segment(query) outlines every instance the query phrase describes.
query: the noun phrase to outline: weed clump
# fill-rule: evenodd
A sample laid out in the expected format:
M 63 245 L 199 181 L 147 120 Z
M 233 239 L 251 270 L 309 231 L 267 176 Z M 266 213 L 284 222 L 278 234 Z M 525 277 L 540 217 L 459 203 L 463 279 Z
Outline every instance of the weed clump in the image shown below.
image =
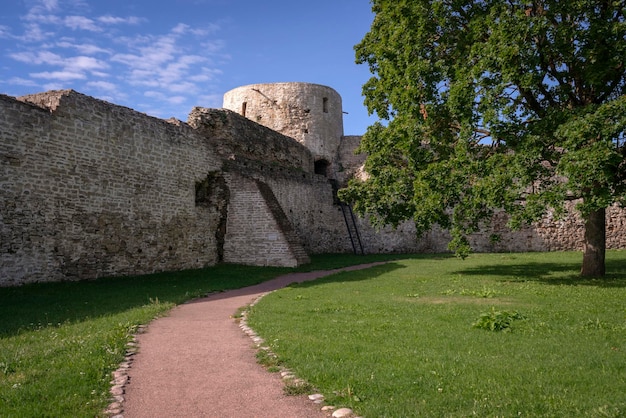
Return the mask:
M 482 313 L 477 321 L 472 324 L 473 328 L 483 329 L 494 332 L 501 331 L 510 331 L 512 322 L 515 320 L 520 320 L 525 318 L 518 311 L 497 311 L 493 306 L 489 312 Z

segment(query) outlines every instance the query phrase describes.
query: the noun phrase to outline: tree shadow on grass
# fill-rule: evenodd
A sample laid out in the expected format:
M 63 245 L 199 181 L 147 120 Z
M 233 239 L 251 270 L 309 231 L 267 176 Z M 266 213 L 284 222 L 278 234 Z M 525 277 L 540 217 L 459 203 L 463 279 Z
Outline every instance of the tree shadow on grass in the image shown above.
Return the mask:
M 337 272 L 311 281 L 295 282 L 288 285 L 287 287 L 306 288 L 328 283 L 335 283 L 350 282 L 365 281 L 373 279 L 390 272 L 405 268 L 407 267 L 393 261 L 389 261 L 365 269 L 359 270 Z
M 185 301 L 211 292 L 229 290 L 257 284 L 289 271 L 287 268 L 276 268 L 229 265 L 224 265 L 201 269 L 162 273 L 130 277 L 104 278 L 93 280 L 29 284 L 17 287 L 0 288 L 0 338 L 11 336 L 30 330 L 57 326 L 120 313 L 154 303 L 179 304 Z
M 482 276 L 498 276 L 500 281 L 518 282 L 532 281 L 552 285 L 592 286 L 606 288 L 626 288 L 626 266 L 624 260 L 606 260 L 606 267 L 607 273 L 605 277 L 597 278 L 584 277 L 580 275 L 580 263 L 570 262 L 532 262 L 517 264 L 480 265 L 476 267 L 455 271 L 459 274 Z
M 322 255 L 313 257 L 315 262 L 296 269 L 276 267 L 261 267 L 230 264 L 223 264 L 202 269 L 168 272 L 139 276 L 108 278 L 93 280 L 30 284 L 16 287 L 0 287 L 0 338 L 8 337 L 30 330 L 57 326 L 120 313 L 154 303 L 171 304 L 175 305 L 216 292 L 223 292 L 241 288 L 244 295 L 247 287 L 270 281 L 278 276 L 298 272 L 332 269 L 368 262 L 386 261 L 403 257 L 399 255 L 360 257 L 341 255 Z

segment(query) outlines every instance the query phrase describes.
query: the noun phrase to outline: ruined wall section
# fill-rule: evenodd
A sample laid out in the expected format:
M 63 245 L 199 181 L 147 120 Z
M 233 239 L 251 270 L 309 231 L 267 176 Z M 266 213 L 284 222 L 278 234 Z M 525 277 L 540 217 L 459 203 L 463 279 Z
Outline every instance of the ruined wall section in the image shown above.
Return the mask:
M 296 232 L 283 211 L 272 190 L 267 184 L 236 171 L 227 171 L 225 175 L 231 190 L 224 255 L 224 262 L 254 265 L 293 267 L 311 262 Z
M 73 91 L 54 91 L 17 99 L 0 95 L 0 285 L 69 279 L 146 273 L 206 266 L 215 263 L 217 258 L 215 231 L 222 215 L 212 206 L 195 206 L 195 184 L 205 178 L 209 172 L 220 169 L 221 163 L 206 140 L 185 124 L 169 123 L 126 108 L 88 97 Z
M 273 233 L 253 231 L 259 221 L 257 210 L 266 211 L 253 181 L 258 180 L 269 186 L 280 205 L 284 214 L 299 238 L 302 246 L 309 253 L 351 252 L 352 248 L 341 210 L 334 198 L 332 185 L 326 176 L 314 174 L 314 154 L 305 146 L 289 137 L 254 122 L 230 110 L 207 109 L 197 107 L 190 113 L 189 124 L 211 140 L 225 160 L 224 170 L 227 174 L 232 195 L 227 234 L 227 245 L 229 249 L 228 261 L 249 264 L 255 260 L 255 250 L 261 254 L 267 253 L 279 238 Z M 246 237 L 253 237 L 257 243 L 252 246 L 241 242 Z M 257 260 L 264 265 L 268 263 L 266 255 Z M 264 235 L 272 238 L 265 241 L 267 248 L 262 245 Z M 236 190 L 241 186 L 247 189 L 245 193 Z M 245 199 L 251 199 L 246 212 Z M 278 253 L 286 253 L 282 248 L 278 248 Z M 237 253 L 236 247 L 246 250 Z M 286 259 L 280 263 L 292 262 Z M 372 238 L 377 234 L 372 231 Z
M 517 231 L 511 231 L 506 225 L 509 217 L 503 213 L 496 214 L 489 225 L 482 231 L 474 235 L 475 246 L 481 251 L 507 252 L 584 250 L 584 221 L 575 208 L 577 201 L 566 202 L 567 216 L 563 218 L 555 218 L 552 213 L 548 213 L 545 217 L 538 221 Z M 626 209 L 621 208 L 617 205 L 613 205 L 606 210 L 606 249 L 626 249 Z M 495 242 L 491 239 L 491 234 L 500 234 L 499 240 Z
M 292 139 L 259 124 L 251 122 L 247 119 L 232 111 L 224 109 L 214 109 L 195 107 L 191 112 L 188 118 L 188 124 L 192 127 L 201 135 L 209 139 L 215 150 L 221 157 L 227 160 L 253 160 L 276 166 L 289 167 L 309 173 L 314 171 L 314 163 L 312 155 L 308 149 Z
M 291 170 L 287 167 L 279 167 L 265 164 L 259 161 L 246 161 L 230 160 L 224 168 L 229 177 L 235 173 L 248 179 L 255 179 L 263 182 L 270 187 L 281 207 L 283 212 L 299 238 L 303 247 L 309 254 L 332 253 L 351 253 L 353 250 L 341 208 L 334 197 L 332 184 L 325 176 Z M 404 223 L 397 231 L 387 227 L 379 231 L 373 228 L 366 219 L 357 219 L 365 253 L 408 253 L 422 251 L 439 252 L 446 251 L 447 242 L 435 239 L 439 236 L 435 233 L 432 240 L 416 240 L 415 230 L 411 222 Z M 254 213 L 257 209 L 253 209 L 248 217 L 239 216 L 238 223 L 250 224 L 249 228 L 253 228 L 258 222 Z M 229 210 L 229 217 L 234 215 Z M 270 240 L 267 245 L 273 245 Z M 249 188 L 255 187 L 250 183 Z M 271 235 L 272 240 L 277 239 Z
M 285 218 L 291 226 L 304 250 L 309 254 L 351 251 L 348 237 L 339 207 L 333 203 L 332 184 L 323 176 L 295 170 L 288 167 L 280 167 L 259 161 L 250 161 L 233 160 L 226 162 L 224 169 L 229 177 L 235 174 L 251 181 L 258 181 L 267 185 L 272 192 L 278 203 Z M 251 227 L 255 225 L 251 213 L 250 218 Z M 241 217 L 239 222 L 245 222 L 245 218 Z
M 318 175 L 312 175 L 301 179 L 284 176 L 273 176 L 265 180 L 272 188 L 277 198 L 302 240 L 307 251 L 312 254 L 325 253 L 341 253 L 351 251 L 348 233 L 341 214 L 341 208 L 333 202 L 332 186 L 324 176 Z
M 313 156 L 307 148 L 294 140 L 231 111 L 223 109 L 209 109 L 197 107 L 193 109 L 189 117 L 189 123 L 197 132 L 210 139 L 217 152 L 223 159 L 223 170 L 230 192 L 230 199 L 227 210 L 228 218 L 225 234 L 224 261 L 232 263 L 284 266 L 293 267 L 310 261 L 306 252 L 309 248 L 307 236 L 310 230 L 295 229 L 294 224 L 300 212 L 287 214 L 276 196 L 284 194 L 272 179 L 278 176 L 293 179 L 286 188 L 295 195 L 308 195 L 312 193 L 309 183 L 300 179 L 312 178 L 314 169 Z

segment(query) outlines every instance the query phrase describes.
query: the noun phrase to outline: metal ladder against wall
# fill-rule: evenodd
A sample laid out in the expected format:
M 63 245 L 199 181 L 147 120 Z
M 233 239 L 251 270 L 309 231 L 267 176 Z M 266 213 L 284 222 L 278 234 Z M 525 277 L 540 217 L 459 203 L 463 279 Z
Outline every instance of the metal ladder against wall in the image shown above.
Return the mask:
M 350 239 L 354 254 L 359 255 L 363 255 L 365 254 L 356 219 L 351 204 L 341 201 L 338 196 L 339 185 L 336 179 L 336 172 L 333 173 L 333 178 L 329 178 L 328 180 L 332 188 L 334 204 L 338 204 L 340 206 L 344 219 L 348 234 Z
M 353 250 L 354 254 L 359 255 L 365 255 L 358 227 L 354 213 L 351 205 L 343 202 L 339 200 L 339 204 L 341 208 L 351 243 Z

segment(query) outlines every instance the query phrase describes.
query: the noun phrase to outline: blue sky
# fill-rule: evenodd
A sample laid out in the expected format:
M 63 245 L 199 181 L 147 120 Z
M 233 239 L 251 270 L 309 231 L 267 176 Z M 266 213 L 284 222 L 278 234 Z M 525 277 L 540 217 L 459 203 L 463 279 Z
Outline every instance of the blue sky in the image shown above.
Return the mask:
M 56 89 L 70 89 L 162 118 L 175 117 L 185 121 L 193 106 L 222 107 L 222 95 L 232 88 L 253 83 L 296 81 L 316 83 L 332 87 L 343 97 L 344 133 L 348 135 L 362 134 L 376 118 L 368 116 L 361 93 L 362 84 L 371 76 L 367 66 L 355 64 L 353 48 L 369 30 L 373 17 L 369 0 L 92 0 L 4 0 L 0 14 L 0 93 L 15 96 Z

